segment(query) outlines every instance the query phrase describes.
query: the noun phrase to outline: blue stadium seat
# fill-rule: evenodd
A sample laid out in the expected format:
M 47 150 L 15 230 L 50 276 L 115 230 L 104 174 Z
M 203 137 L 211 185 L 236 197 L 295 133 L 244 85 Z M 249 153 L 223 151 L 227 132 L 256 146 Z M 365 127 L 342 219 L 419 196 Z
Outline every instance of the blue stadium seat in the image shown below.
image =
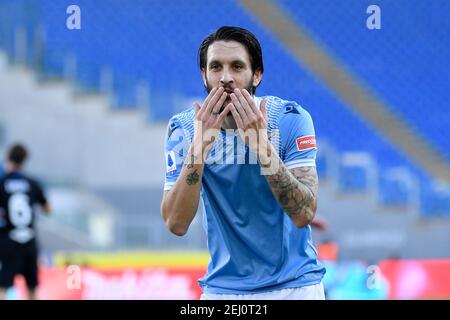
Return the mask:
M 450 73 L 443 71 L 450 55 L 450 37 L 448 33 L 450 26 L 450 1 L 438 0 L 430 4 L 426 3 L 412 5 L 406 1 L 397 1 L 381 0 L 376 3 L 381 9 L 381 29 L 372 31 L 366 28 L 367 7 L 373 3 L 369 1 L 351 0 L 344 3 L 323 0 L 313 1 L 277 0 L 278 4 L 288 12 L 298 24 L 302 26 L 347 68 L 361 80 L 392 108 L 392 112 L 397 113 L 418 130 L 418 139 L 425 139 L 437 148 L 450 159 L 450 139 L 446 139 L 443 134 L 450 126 L 450 115 L 446 112 L 450 99 Z
M 343 153 L 341 157 L 338 169 L 338 189 L 342 192 L 368 192 L 371 186 L 371 181 L 374 177 L 374 165 L 369 153 L 353 152 Z
M 422 188 L 421 199 L 421 212 L 426 216 L 450 216 L 450 188 L 444 184 L 436 183 L 429 183 L 428 187 Z
M 379 199 L 381 203 L 386 206 L 399 207 L 404 207 L 414 205 L 418 195 L 418 184 L 409 170 L 405 167 L 396 167 L 398 168 L 393 168 L 386 172 L 383 172 L 379 177 Z

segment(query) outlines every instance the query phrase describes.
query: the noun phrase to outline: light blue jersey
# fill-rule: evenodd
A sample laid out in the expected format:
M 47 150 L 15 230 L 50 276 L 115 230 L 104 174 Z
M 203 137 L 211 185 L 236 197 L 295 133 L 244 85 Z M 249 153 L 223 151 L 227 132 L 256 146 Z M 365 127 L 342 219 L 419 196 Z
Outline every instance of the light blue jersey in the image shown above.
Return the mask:
M 203 205 L 203 223 L 207 236 L 207 245 L 211 257 L 206 275 L 198 281 L 205 293 L 232 294 L 246 294 L 312 285 L 320 282 L 325 272 L 323 265 L 317 259 L 317 252 L 312 243 L 310 226 L 298 228 L 283 210 L 273 195 L 266 179 L 261 173 L 261 168 L 256 162 L 256 157 L 243 142 L 238 133 L 226 132 L 222 130 L 206 162 L 202 182 L 201 194 Z M 317 149 L 313 122 L 308 112 L 294 102 L 282 100 L 272 96 L 267 96 L 268 130 L 272 143 L 278 151 L 280 158 L 288 169 L 306 166 L 314 166 Z M 177 180 L 194 133 L 194 109 L 189 109 L 171 118 L 166 139 L 166 171 L 165 190 L 170 190 Z M 263 98 L 255 98 L 258 106 Z

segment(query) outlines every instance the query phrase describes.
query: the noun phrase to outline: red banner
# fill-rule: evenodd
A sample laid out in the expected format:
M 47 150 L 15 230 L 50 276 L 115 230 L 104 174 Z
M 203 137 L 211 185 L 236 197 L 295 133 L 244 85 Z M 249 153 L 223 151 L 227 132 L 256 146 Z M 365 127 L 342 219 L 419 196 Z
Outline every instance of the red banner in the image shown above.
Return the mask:
M 191 267 L 187 268 L 173 267 L 119 268 L 111 269 L 70 266 L 66 268 L 42 268 L 40 272 L 40 286 L 37 293 L 38 299 L 71 299 L 100 300 L 107 299 L 116 300 L 167 299 L 174 300 L 178 299 L 193 300 L 199 299 L 201 290 L 197 283 L 198 279 L 202 277 L 205 271 L 205 267 Z M 378 265 L 383 276 L 387 283 L 389 299 L 450 299 L 450 260 L 384 260 Z M 18 298 L 25 298 L 25 287 L 23 279 L 19 277 L 16 282 Z M 340 290 L 355 290 L 350 287 L 344 287 Z
M 386 260 L 380 263 L 380 268 L 383 276 L 387 278 L 389 282 L 389 299 L 450 299 L 450 260 L 446 260 Z
M 180 299 L 189 300 L 198 300 L 201 294 L 201 290 L 197 283 L 198 278 L 202 277 L 205 269 L 177 269 L 157 268 L 106 270 L 74 267 L 53 269 L 45 268 L 40 271 L 40 285 L 37 294 L 38 299 L 91 300 L 117 300 L 150 300 L 154 299 L 163 300 L 176 300 Z M 17 278 L 16 285 L 20 298 L 25 298 L 25 287 L 22 278 Z

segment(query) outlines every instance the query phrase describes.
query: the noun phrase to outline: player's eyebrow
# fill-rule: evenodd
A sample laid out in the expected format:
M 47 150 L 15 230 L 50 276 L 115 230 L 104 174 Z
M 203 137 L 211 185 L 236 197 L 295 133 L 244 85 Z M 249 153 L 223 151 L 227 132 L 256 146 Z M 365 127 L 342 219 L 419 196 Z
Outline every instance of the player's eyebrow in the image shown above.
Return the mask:
M 246 62 L 240 59 L 234 59 L 236 60 L 232 60 L 231 63 L 232 64 L 241 64 L 242 66 L 246 66 L 247 64 Z
M 238 64 L 236 63 L 243 65 L 243 66 L 247 66 L 247 63 L 241 59 L 237 58 L 231 60 L 230 64 Z M 210 66 L 214 64 L 217 64 L 222 65 L 223 63 L 224 62 L 218 59 L 212 59 L 208 64 L 208 66 Z
M 210 66 L 214 64 L 220 64 L 221 66 L 222 62 L 218 60 L 211 60 L 208 64 L 208 66 Z

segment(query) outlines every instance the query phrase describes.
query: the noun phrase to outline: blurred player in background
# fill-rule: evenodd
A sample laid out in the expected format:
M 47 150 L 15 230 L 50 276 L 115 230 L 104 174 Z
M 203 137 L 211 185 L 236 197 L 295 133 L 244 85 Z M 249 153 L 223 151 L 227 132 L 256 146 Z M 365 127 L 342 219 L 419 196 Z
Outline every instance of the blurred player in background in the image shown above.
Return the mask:
M 23 166 L 27 157 L 27 151 L 25 147 L 19 144 L 11 146 L 7 158 L 6 172 L 4 176 L 0 177 L 0 299 L 3 299 L 8 288 L 13 286 L 15 276 L 19 274 L 23 275 L 25 279 L 28 291 L 28 299 L 36 299 L 35 291 L 38 285 L 38 247 L 36 238 L 35 219 L 35 205 L 40 205 L 42 209 L 45 213 L 50 213 L 50 206 L 39 183 L 25 175 L 22 171 Z
M 312 243 L 310 225 L 316 213 L 318 186 L 315 159 L 317 150 L 313 122 L 308 112 L 295 102 L 283 100 L 274 96 L 256 97 L 255 92 L 262 79 L 263 71 L 262 51 L 259 42 L 251 32 L 237 27 L 221 27 L 203 41 L 199 50 L 199 63 L 204 84 L 208 94 L 202 106 L 198 105 L 172 117 L 169 123 L 165 150 L 167 163 L 165 189 L 161 207 L 161 213 L 166 224 L 173 233 L 181 236 L 185 234 L 196 213 L 201 195 L 204 205 L 204 220 L 211 258 L 206 275 L 198 281 L 203 291 L 201 299 L 324 299 L 322 280 L 325 270 L 323 266 L 317 259 L 317 252 Z M 212 164 L 209 160 L 223 153 L 227 161 Z M 244 147 L 244 155 L 238 152 L 240 145 Z M 258 159 L 253 163 L 249 160 L 252 156 Z M 245 157 L 245 163 L 240 162 Z

